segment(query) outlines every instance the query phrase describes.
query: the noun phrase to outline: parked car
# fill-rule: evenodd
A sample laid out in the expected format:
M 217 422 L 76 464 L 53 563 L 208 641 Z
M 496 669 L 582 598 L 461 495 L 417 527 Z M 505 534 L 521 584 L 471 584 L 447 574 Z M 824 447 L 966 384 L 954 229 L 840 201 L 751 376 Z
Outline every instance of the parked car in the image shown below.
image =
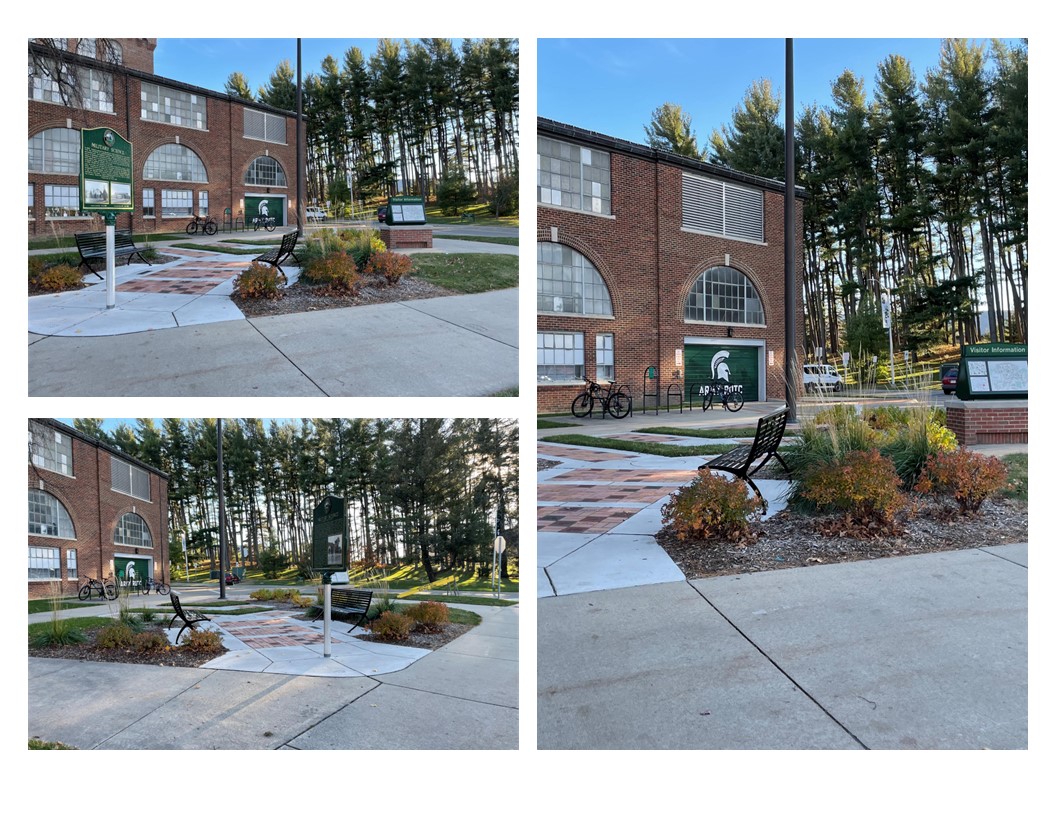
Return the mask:
M 386 221 L 388 208 L 387 205 L 383 205 L 377 208 L 377 220 L 383 223 Z
M 959 364 L 955 363 L 941 365 L 941 386 L 944 394 L 948 395 L 953 393 L 956 389 L 958 377 Z
M 809 364 L 804 366 L 804 387 L 807 392 L 820 392 L 826 390 L 837 392 L 841 391 L 843 387 L 843 379 L 834 366 L 825 364 Z
M 312 221 L 321 222 L 327 219 L 327 215 L 326 211 L 319 207 L 310 206 L 306 208 L 305 214 L 307 221 L 311 222 Z
M 225 575 L 225 584 L 229 586 L 236 583 L 240 583 L 241 579 L 236 575 L 228 571 Z

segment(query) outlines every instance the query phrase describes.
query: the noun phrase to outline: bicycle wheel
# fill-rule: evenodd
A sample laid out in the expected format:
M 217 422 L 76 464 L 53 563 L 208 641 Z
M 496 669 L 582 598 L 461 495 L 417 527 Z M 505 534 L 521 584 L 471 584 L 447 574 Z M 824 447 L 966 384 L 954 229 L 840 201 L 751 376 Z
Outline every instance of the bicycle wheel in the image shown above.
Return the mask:
M 586 416 L 591 412 L 593 405 L 593 401 L 591 397 L 588 393 L 582 393 L 575 398 L 572 404 L 572 414 L 578 418 L 582 418 Z
M 621 391 L 619 391 L 611 396 L 606 406 L 609 412 L 614 418 L 621 419 L 627 416 L 630 412 L 631 404 L 629 396 Z
M 713 393 L 709 386 L 703 386 L 704 392 L 701 394 L 702 398 L 702 410 L 705 411 L 711 408 L 712 404 Z
M 86 584 L 79 589 L 78 598 L 82 601 L 86 601 L 90 599 L 91 593 L 91 584 Z
M 724 403 L 727 409 L 732 412 L 736 412 L 740 410 L 744 403 L 744 398 L 742 393 L 738 391 L 729 393 Z
M 113 583 L 105 583 L 103 586 L 103 593 L 107 600 L 115 600 L 118 594 L 116 585 Z
M 197 233 L 198 226 L 196 221 L 192 221 L 187 225 L 186 229 L 187 235 L 193 235 Z
M 258 230 L 260 226 L 260 222 L 257 218 L 253 219 L 253 226 L 254 232 Z
M 217 231 L 217 225 L 214 221 L 210 221 L 205 224 L 203 231 L 207 235 L 215 235 Z
M 275 230 L 276 224 L 274 219 L 268 219 L 265 223 L 265 229 L 270 232 Z
M 149 595 L 151 591 L 151 587 L 149 583 L 145 582 L 140 583 L 140 589 L 141 593 L 145 595 Z
M 155 585 L 158 593 L 162 595 L 168 595 L 170 591 L 170 586 L 165 583 L 158 583 Z

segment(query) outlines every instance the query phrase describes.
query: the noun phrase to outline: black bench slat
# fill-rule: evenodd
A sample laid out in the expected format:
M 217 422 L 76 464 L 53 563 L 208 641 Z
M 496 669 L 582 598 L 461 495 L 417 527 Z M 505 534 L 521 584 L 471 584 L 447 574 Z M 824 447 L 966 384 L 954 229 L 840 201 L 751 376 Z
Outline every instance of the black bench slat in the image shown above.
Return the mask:
M 175 613 L 168 627 L 170 630 L 177 619 L 183 620 L 184 624 L 177 636 L 175 640 L 177 644 L 185 629 L 190 628 L 195 631 L 193 624 L 204 621 L 208 621 L 211 619 L 202 613 L 192 610 L 184 610 L 177 594 L 173 592 L 170 596 L 170 601 L 175 611 Z
M 75 241 L 82 260 L 80 266 L 84 266 L 102 280 L 102 276 L 91 267 L 90 260 L 106 260 L 106 232 L 91 232 L 75 234 Z M 115 251 L 115 258 L 122 257 L 127 257 L 130 264 L 133 256 L 138 255 L 141 261 L 150 266 L 150 262 L 143 256 L 141 251 L 134 243 L 131 230 L 115 230 L 114 235 Z
M 765 466 L 771 458 L 777 458 L 786 472 L 790 472 L 788 467 L 778 452 L 786 427 L 789 411 L 787 407 L 760 418 L 752 444 L 739 446 L 699 466 L 698 470 L 710 469 L 728 472 L 747 482 L 763 504 L 763 516 L 767 511 L 767 503 L 751 477 Z M 759 463 L 753 467 L 754 462 L 761 459 Z
M 352 632 L 366 617 L 372 600 L 373 591 L 342 587 L 331 587 L 331 610 L 340 612 L 349 615 L 359 615 L 358 619 L 348 631 Z M 324 613 L 320 609 L 320 616 Z
M 275 267 L 286 277 L 280 265 L 290 259 L 300 263 L 294 251 L 299 235 L 296 231 L 284 234 L 280 246 L 272 249 L 253 259 L 256 262 L 266 263 Z

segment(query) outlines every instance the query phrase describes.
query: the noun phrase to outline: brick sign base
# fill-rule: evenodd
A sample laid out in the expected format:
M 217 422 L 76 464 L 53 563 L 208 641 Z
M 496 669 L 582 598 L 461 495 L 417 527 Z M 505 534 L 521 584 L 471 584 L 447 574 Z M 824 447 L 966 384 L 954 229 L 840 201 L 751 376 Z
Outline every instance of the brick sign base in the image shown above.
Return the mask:
M 433 229 L 426 225 L 404 226 L 398 226 L 380 225 L 381 237 L 387 248 L 392 251 L 398 251 L 404 248 L 433 248 Z
M 954 400 L 947 404 L 947 426 L 953 431 L 961 445 L 1028 443 L 1028 409 L 1026 400 L 992 400 L 968 401 Z

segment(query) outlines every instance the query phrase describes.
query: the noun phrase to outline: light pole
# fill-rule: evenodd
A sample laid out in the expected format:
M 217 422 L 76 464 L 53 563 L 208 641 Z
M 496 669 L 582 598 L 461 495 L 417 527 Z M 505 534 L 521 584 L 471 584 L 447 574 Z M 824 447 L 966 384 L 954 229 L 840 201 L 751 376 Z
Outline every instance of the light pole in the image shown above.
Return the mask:
M 494 540 L 493 553 L 492 585 L 493 593 L 496 598 L 500 597 L 501 583 L 501 558 L 506 546 L 506 541 L 498 524 L 496 530 L 496 536 Z

